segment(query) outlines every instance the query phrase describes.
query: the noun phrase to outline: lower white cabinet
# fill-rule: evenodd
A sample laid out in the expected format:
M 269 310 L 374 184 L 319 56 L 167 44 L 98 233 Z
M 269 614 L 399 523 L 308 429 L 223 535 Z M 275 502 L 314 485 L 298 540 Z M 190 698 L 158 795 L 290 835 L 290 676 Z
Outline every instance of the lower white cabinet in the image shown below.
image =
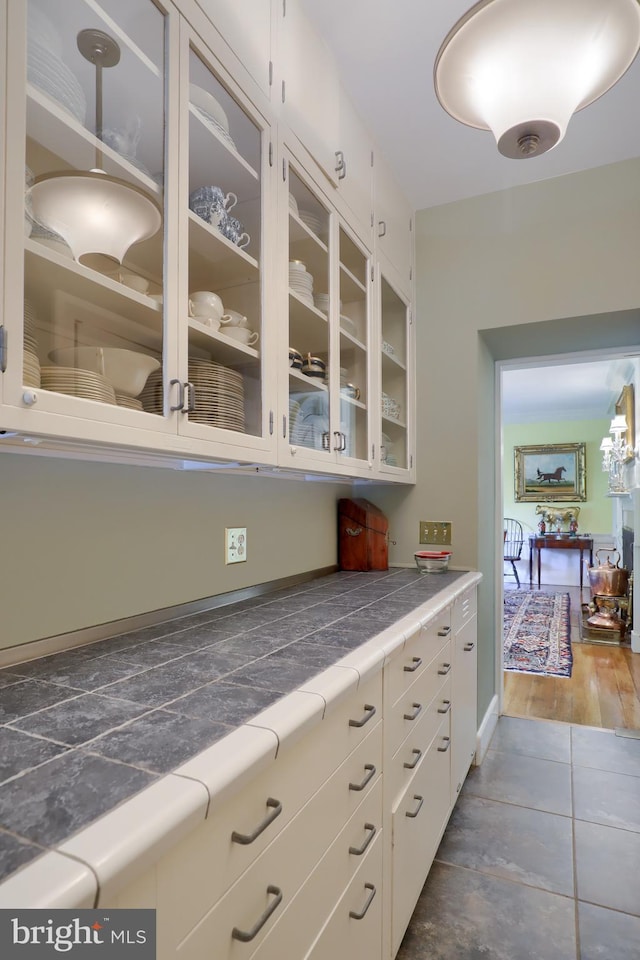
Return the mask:
M 423 622 L 385 645 L 385 654 L 358 684 L 327 710 L 324 718 L 281 750 L 262 772 L 247 781 L 178 844 L 109 901 L 99 901 L 100 907 L 156 907 L 159 960 L 337 960 L 394 960 L 476 748 L 476 583 L 433 614 L 425 613 Z

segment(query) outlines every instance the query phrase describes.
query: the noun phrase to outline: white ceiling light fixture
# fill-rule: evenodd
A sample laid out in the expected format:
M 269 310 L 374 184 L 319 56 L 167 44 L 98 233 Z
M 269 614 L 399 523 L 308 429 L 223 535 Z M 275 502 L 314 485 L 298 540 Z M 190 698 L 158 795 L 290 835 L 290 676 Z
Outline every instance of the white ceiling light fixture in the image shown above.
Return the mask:
M 102 168 L 103 104 L 102 70 L 119 64 L 121 51 L 116 40 L 98 29 L 85 29 L 78 34 L 77 44 L 81 54 L 96 67 L 95 135 L 96 139 L 95 166 L 92 170 L 63 170 L 44 174 L 36 178 L 29 190 L 34 218 L 48 229 L 62 236 L 77 261 L 90 265 L 102 258 L 121 264 L 130 245 L 155 235 L 162 223 L 161 209 L 157 201 L 135 184 L 107 174 Z
M 614 86 L 632 63 L 640 46 L 640 0 L 480 0 L 457 22 L 442 43 L 434 65 L 434 86 L 440 104 L 452 117 L 469 126 L 493 132 L 500 152 L 508 158 L 522 159 L 543 154 L 562 140 L 572 114 L 592 103 Z

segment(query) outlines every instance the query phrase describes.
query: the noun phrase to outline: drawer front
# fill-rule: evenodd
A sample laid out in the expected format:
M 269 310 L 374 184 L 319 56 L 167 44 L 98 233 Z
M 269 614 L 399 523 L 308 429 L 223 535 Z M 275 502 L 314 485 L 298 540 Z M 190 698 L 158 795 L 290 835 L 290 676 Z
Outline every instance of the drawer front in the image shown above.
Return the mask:
M 449 607 L 409 638 L 402 650 L 385 668 L 385 702 L 388 707 L 393 706 L 425 669 L 437 654 L 444 642 L 451 635 L 451 615 Z
M 300 830 L 295 830 L 296 820 L 235 884 L 178 947 L 177 956 L 182 960 L 202 960 L 209 957 L 218 960 L 248 960 L 255 955 L 263 960 L 267 958 L 303 957 L 317 936 L 338 897 L 359 866 L 359 858 L 349 852 L 350 846 L 362 845 L 366 824 L 373 824 L 376 835 L 380 833 L 382 817 L 381 776 L 377 777 L 349 820 L 332 843 L 320 843 L 314 851 L 314 868 L 308 877 L 300 876 L 301 853 L 316 837 L 316 816 L 322 807 L 315 807 L 298 817 Z M 322 796 L 322 806 L 328 806 Z
M 388 795 L 394 808 L 398 797 L 405 791 L 418 769 L 422 761 L 426 757 L 443 721 L 452 711 L 452 682 L 449 674 L 445 679 L 437 694 L 423 710 L 415 725 L 387 765 L 385 763 L 385 778 L 390 789 Z
M 359 867 L 353 879 L 338 903 L 325 927 L 305 960 L 378 960 L 382 957 L 382 837 L 377 835 L 365 860 Z
M 334 910 L 343 892 L 357 874 L 363 877 L 357 893 L 354 912 L 362 913 L 373 891 L 364 888 L 365 881 L 376 889 L 369 903 L 370 910 L 377 899 L 377 909 L 381 907 L 381 865 L 378 860 L 382 846 L 381 816 L 382 812 L 382 784 L 379 778 L 373 791 L 363 802 L 323 857 L 312 874 L 298 892 L 287 910 L 254 955 L 254 960 L 297 960 L 306 956 Z M 361 848 L 365 840 L 365 823 L 376 827 L 376 832 L 364 853 L 359 856 L 349 851 Z M 336 956 L 352 959 L 343 949 Z
M 393 956 L 397 952 L 429 870 L 450 813 L 450 740 L 449 715 L 443 721 L 426 755 L 421 762 L 412 781 L 392 816 L 393 851 L 392 860 L 392 932 Z
M 259 917 L 270 898 L 265 893 L 270 885 L 282 890 L 284 897 L 276 910 L 280 915 L 345 823 L 379 781 L 382 762 L 382 725 L 379 721 L 366 737 L 297 814 L 256 858 L 231 887 L 225 865 L 238 866 L 233 861 L 236 846 L 230 838 L 228 826 L 233 820 L 234 810 L 228 815 L 225 829 L 216 829 L 216 843 L 209 842 L 207 854 L 208 871 L 203 865 L 198 842 L 204 842 L 204 829 L 195 832 L 199 837 L 189 838 L 190 857 L 182 865 L 180 876 L 175 871 L 175 860 L 166 857 L 158 873 L 165 881 L 158 908 L 160 916 L 163 902 L 174 911 L 181 928 L 167 934 L 179 942 L 203 918 L 203 943 L 212 944 L 210 955 L 217 957 L 218 952 L 228 948 L 231 928 L 236 925 L 241 928 L 252 925 L 251 916 Z M 193 864 L 196 857 L 201 868 L 195 873 Z
M 453 621 L 452 625 L 455 633 L 459 630 L 477 613 L 477 588 L 474 587 L 455 599 L 453 611 Z
M 450 677 L 452 669 L 452 655 L 451 641 L 448 640 L 414 682 L 397 701 L 385 720 L 387 748 L 391 755 L 397 751 L 400 745 L 420 720 L 434 698 L 439 698 L 440 690 Z

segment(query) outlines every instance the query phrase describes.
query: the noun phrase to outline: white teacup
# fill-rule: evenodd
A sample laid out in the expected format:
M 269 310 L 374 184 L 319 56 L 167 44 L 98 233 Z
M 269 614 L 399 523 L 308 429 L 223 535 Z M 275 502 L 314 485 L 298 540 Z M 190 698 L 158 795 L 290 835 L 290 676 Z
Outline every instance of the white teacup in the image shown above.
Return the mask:
M 226 327 L 223 331 L 225 335 L 238 341 L 246 345 L 250 346 L 256 343 L 259 338 L 259 334 L 245 327 L 236 326 L 234 327 Z
M 228 328 L 235 327 L 248 328 L 248 318 L 237 311 L 230 309 L 228 309 L 221 320 L 222 325 Z
M 189 316 L 205 321 L 214 320 L 220 325 L 220 321 L 224 313 L 224 307 L 221 298 L 215 293 L 211 291 L 196 291 L 189 296 Z

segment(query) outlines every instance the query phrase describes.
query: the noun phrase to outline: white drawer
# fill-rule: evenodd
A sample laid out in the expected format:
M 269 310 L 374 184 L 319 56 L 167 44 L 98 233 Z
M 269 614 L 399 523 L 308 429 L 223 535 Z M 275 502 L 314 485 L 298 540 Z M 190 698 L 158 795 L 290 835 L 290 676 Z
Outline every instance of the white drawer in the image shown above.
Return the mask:
M 342 702 L 303 739 L 284 751 L 257 777 L 245 785 L 241 791 L 218 807 L 212 806 L 206 820 L 158 864 L 158 895 L 161 902 L 174 905 L 181 939 L 188 932 L 287 825 L 346 758 L 350 756 L 379 724 L 382 713 L 382 677 L 379 673 L 369 679 L 355 694 Z M 257 834 L 251 843 L 233 842 L 232 834 L 238 834 L 245 838 Z M 361 782 L 365 774 L 357 770 L 353 775 Z M 382 762 L 374 761 L 379 771 Z
M 202 919 L 200 937 L 192 941 L 207 944 L 207 955 L 218 958 L 228 947 L 232 926 L 252 925 L 251 917 L 260 916 L 265 907 L 265 892 L 271 884 L 283 890 L 283 900 L 277 911 L 281 913 L 350 816 L 379 780 L 382 762 L 382 724 L 378 722 L 323 785 L 278 833 L 269 845 L 247 861 L 248 846 L 232 843 L 230 827 L 238 821 L 238 807 L 253 790 L 251 786 L 228 804 L 220 821 L 204 825 L 190 836 L 180 849 L 180 856 L 166 857 L 158 868 L 158 916 L 162 914 L 163 904 L 174 913 L 178 927 L 163 934 L 178 944 Z M 299 767 L 291 772 L 291 778 L 306 779 L 314 752 L 298 756 Z M 197 958 L 198 954 L 187 951 L 184 956 Z
M 451 641 L 447 640 L 430 662 L 397 701 L 385 719 L 387 752 L 393 755 L 421 718 L 431 702 L 440 696 L 439 692 L 450 676 L 452 667 L 452 652 Z
M 402 650 L 385 668 L 385 705 L 389 707 L 395 704 L 439 652 L 444 642 L 451 635 L 451 608 L 447 608 L 421 628 L 407 640 Z
M 450 736 L 449 715 L 444 718 L 426 755 L 419 764 L 414 777 L 392 816 L 392 936 L 393 956 L 397 952 L 434 857 L 450 813 Z
M 372 823 L 379 834 L 382 820 L 381 779 L 378 774 L 347 823 L 331 843 L 319 843 L 317 818 L 328 805 L 323 790 L 317 804 L 310 805 L 234 885 L 179 946 L 176 956 L 183 960 L 202 960 L 209 957 L 218 960 L 249 960 L 252 956 L 280 960 L 284 957 L 301 958 L 310 947 L 321 929 L 335 902 L 359 865 L 359 858 L 348 851 L 351 846 L 362 846 L 366 823 Z M 302 876 L 301 860 L 313 859 L 313 870 Z
M 407 787 L 418 770 L 420 763 L 426 756 L 435 738 L 444 719 L 451 712 L 451 677 L 447 676 L 435 696 L 424 709 L 411 730 L 389 762 L 385 766 L 385 777 L 388 788 L 387 796 L 391 799 L 392 807 L 396 805 L 397 799 Z
M 253 960 L 296 960 L 306 957 L 336 906 L 342 893 L 357 874 L 363 878 L 355 897 L 354 912 L 362 912 L 372 891 L 364 888 L 364 882 L 371 883 L 376 890 L 369 904 L 370 910 L 377 899 L 376 910 L 381 907 L 381 865 L 382 833 L 382 785 L 379 777 L 376 784 L 331 846 L 278 922 L 253 955 Z M 363 855 L 359 856 L 349 851 L 361 847 L 365 834 L 364 823 L 375 826 L 376 832 Z M 352 959 L 343 947 L 335 956 Z
M 382 911 L 383 907 L 382 886 L 382 837 L 376 836 L 364 861 L 360 866 L 305 960 L 378 960 L 382 958 Z
M 454 602 L 452 621 L 452 625 L 454 632 L 458 632 L 477 612 L 477 588 L 473 587 L 458 597 Z

